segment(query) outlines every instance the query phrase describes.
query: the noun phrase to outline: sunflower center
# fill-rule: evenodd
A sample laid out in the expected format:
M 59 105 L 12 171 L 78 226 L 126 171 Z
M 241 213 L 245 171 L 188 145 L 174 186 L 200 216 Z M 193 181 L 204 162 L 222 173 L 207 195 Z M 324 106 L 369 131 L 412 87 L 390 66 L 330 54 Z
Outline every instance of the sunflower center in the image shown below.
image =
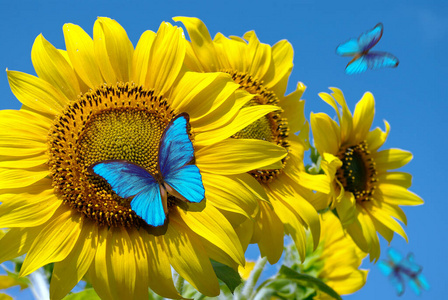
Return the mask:
M 262 117 L 235 134 L 233 137 L 241 139 L 256 139 L 271 142 L 283 147 L 288 151 L 289 145 L 287 139 L 289 132 L 289 128 L 287 120 L 281 116 L 281 109 L 279 106 L 279 110 L 270 113 Z M 240 84 L 240 88 L 257 95 L 245 106 L 266 105 L 271 105 L 278 106 L 279 100 L 275 93 L 266 89 L 262 82 L 255 79 L 251 76 L 245 73 L 226 70 L 222 71 L 230 74 L 235 82 Z M 275 169 L 263 170 L 252 170 L 249 173 L 260 182 L 265 183 L 271 182 L 275 178 L 281 173 L 282 169 Z M 283 167 L 286 165 L 287 157 L 282 160 Z
M 344 148 L 338 153 L 338 157 L 342 160 L 343 166 L 337 170 L 337 176 L 346 191 L 352 192 L 357 201 L 364 201 L 371 200 L 376 187 L 374 182 L 378 182 L 374 159 L 371 158 L 367 143 L 368 142 L 364 141 L 357 145 Z
M 174 116 L 174 112 L 163 98 L 159 96 L 154 96 L 153 91 L 144 90 L 141 86 L 120 83 L 116 85 L 108 86 L 103 86 L 97 90 L 89 92 L 81 96 L 75 101 L 69 104 L 65 111 L 56 119 L 49 136 L 49 150 L 50 156 L 49 165 L 52 175 L 54 188 L 64 201 L 72 207 L 98 223 L 110 226 L 135 226 L 139 227 L 146 224 L 130 207 L 130 199 L 125 199 L 118 196 L 103 178 L 90 174 L 87 169 L 94 163 L 106 160 L 125 160 L 139 165 L 153 174 L 157 173 L 158 147 L 163 131 L 169 122 Z

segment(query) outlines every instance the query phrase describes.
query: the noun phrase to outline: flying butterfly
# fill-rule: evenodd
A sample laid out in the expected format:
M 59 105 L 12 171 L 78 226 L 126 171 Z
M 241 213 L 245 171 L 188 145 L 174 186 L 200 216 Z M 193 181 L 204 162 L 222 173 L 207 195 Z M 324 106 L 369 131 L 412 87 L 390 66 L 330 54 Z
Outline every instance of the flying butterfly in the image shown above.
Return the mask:
M 172 119 L 163 132 L 158 149 L 158 172 L 152 174 L 140 166 L 125 160 L 106 160 L 95 163 L 89 167 L 89 173 L 98 175 L 106 180 L 117 195 L 123 198 L 132 198 L 130 203 L 131 209 L 149 225 L 156 227 L 164 225 L 167 220 L 168 209 L 167 204 L 167 193 L 183 201 L 197 203 L 201 202 L 205 197 L 205 190 L 202 182 L 202 178 L 198 167 L 191 163 L 194 159 L 194 149 L 187 130 L 189 115 L 183 112 Z
M 403 295 L 405 288 L 405 283 L 408 282 L 413 291 L 418 295 L 420 295 L 422 290 L 429 290 L 429 285 L 422 273 L 422 267 L 415 263 L 413 254 L 409 253 L 405 258 L 396 250 L 390 247 L 387 252 L 388 260 L 379 262 L 378 266 L 383 274 L 389 277 L 390 282 L 393 284 L 399 296 Z
M 372 51 L 369 50 L 378 43 L 382 36 L 383 32 L 383 26 L 381 22 L 372 29 L 360 35 L 359 38 L 353 38 L 339 45 L 336 50 L 336 54 L 343 56 L 353 56 L 353 58 L 347 65 L 345 70 L 347 74 L 354 74 L 361 73 L 369 69 L 377 69 L 385 67 L 397 67 L 399 63 L 398 59 L 390 53 L 386 52 Z

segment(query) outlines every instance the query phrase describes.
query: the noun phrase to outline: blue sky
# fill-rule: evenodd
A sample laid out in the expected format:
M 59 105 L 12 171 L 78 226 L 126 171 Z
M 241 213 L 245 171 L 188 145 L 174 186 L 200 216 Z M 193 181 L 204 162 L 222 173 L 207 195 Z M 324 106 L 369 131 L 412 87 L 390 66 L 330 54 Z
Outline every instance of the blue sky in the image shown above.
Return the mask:
M 391 132 L 384 148 L 400 148 L 411 151 L 415 158 L 401 170 L 413 174 L 412 191 L 421 196 L 425 201 L 424 206 L 403 208 L 408 217 L 408 244 L 397 235 L 391 244 L 403 253 L 414 252 L 417 262 L 424 266 L 424 273 L 431 285 L 431 289 L 420 297 L 415 296 L 409 289 L 401 299 L 440 299 L 445 297 L 447 276 L 444 268 L 448 266 L 446 234 L 448 227 L 445 217 L 448 204 L 445 188 L 448 182 L 444 168 L 448 166 L 443 159 L 444 149 L 448 148 L 447 129 L 448 102 L 445 95 L 448 75 L 448 60 L 446 54 L 448 43 L 448 4 L 445 0 L 435 1 L 284 1 L 131 1 L 126 2 L 112 1 L 50 1 L 46 2 L 0 1 L 2 39 L 0 50 L 0 70 L 10 69 L 35 74 L 29 54 L 35 38 L 40 33 L 58 48 L 65 48 L 62 30 L 63 23 L 76 23 L 91 34 L 96 16 L 107 16 L 115 19 L 124 27 L 135 47 L 141 33 L 147 29 L 156 30 L 162 21 L 170 21 L 173 16 L 193 16 L 201 18 L 207 25 L 212 35 L 218 32 L 228 35 L 242 36 L 246 31 L 255 30 L 260 40 L 271 45 L 282 39 L 287 39 L 295 47 L 294 69 L 290 78 L 289 91 L 293 89 L 298 81 L 304 82 L 308 87 L 305 93 L 307 119 L 310 112 L 334 112 L 316 95 L 332 86 L 339 87 L 344 92 L 351 111 L 366 90 L 374 94 L 376 102 L 376 113 L 374 125 L 384 128 L 383 119 L 391 124 Z M 371 28 L 379 22 L 384 23 L 384 35 L 374 49 L 391 52 L 401 60 L 398 68 L 373 71 L 358 75 L 348 76 L 343 71 L 349 59 L 335 55 L 335 49 L 338 44 Z M 366 286 L 360 291 L 346 299 L 396 299 L 393 288 L 374 265 L 365 262 L 365 267 L 371 269 Z M 19 109 L 19 103 L 10 91 L 5 72 L 0 77 L 0 109 Z M 382 248 L 386 249 L 387 243 L 382 240 Z

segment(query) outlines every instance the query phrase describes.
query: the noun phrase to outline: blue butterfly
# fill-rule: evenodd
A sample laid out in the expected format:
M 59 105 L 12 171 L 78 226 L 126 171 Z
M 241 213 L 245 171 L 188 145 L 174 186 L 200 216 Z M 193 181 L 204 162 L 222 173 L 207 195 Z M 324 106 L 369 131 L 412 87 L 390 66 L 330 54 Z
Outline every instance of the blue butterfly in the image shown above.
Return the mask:
M 132 198 L 130 205 L 133 211 L 150 225 L 155 227 L 164 225 L 167 220 L 167 193 L 186 202 L 200 203 L 205 197 L 205 191 L 199 169 L 196 165 L 192 164 L 194 157 L 194 148 L 187 131 L 189 119 L 188 114 L 184 113 L 173 118 L 164 131 L 159 144 L 158 167 L 158 173 L 152 174 L 137 164 L 122 160 L 107 160 L 95 163 L 89 167 L 89 172 L 100 176 L 106 180 L 117 195 L 123 198 Z
M 390 281 L 394 285 L 399 296 L 404 293 L 405 286 L 405 282 L 409 282 L 409 284 L 413 290 L 418 295 L 420 295 L 422 290 L 429 290 L 429 285 L 422 273 L 422 267 L 415 263 L 413 254 L 409 253 L 406 258 L 403 258 L 401 254 L 393 248 L 388 248 L 388 261 L 379 261 L 378 266 L 383 274 L 389 277 Z
M 372 29 L 362 34 L 358 39 L 354 38 L 347 41 L 339 45 L 336 50 L 336 54 L 343 56 L 354 56 L 352 60 L 347 65 L 345 70 L 347 74 L 352 74 L 361 73 L 368 69 L 376 69 L 386 67 L 397 67 L 399 63 L 398 59 L 392 54 L 385 52 L 379 52 L 375 51 L 369 52 L 372 47 L 376 45 L 381 38 L 383 33 L 383 26 L 381 22 Z

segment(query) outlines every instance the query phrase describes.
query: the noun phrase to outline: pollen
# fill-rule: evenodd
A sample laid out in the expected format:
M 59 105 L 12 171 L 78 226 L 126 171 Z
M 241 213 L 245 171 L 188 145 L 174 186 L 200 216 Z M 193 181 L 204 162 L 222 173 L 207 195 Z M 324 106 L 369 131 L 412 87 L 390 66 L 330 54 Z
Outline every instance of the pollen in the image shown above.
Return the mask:
M 235 134 L 233 137 L 241 139 L 255 139 L 262 140 L 274 143 L 288 150 L 289 148 L 289 144 L 287 140 L 289 133 L 289 127 L 286 118 L 282 118 L 282 111 L 280 107 L 279 110 L 270 113 L 254 122 Z M 267 105 L 271 105 L 278 106 L 279 104 L 279 100 L 275 93 L 269 90 L 264 86 L 262 81 L 259 81 L 246 73 L 223 70 L 225 72 L 231 75 L 233 79 L 236 83 L 240 84 L 240 88 L 245 90 L 256 96 L 244 106 Z M 273 180 L 282 173 L 282 169 L 274 169 L 270 170 L 253 170 L 248 173 L 260 182 L 265 183 L 271 182 Z M 286 164 L 288 156 L 282 160 L 283 168 Z
M 103 178 L 88 173 L 88 167 L 94 163 L 105 160 L 126 160 L 141 166 L 153 174 L 157 173 L 158 150 L 159 144 L 163 131 L 175 114 L 163 97 L 154 95 L 153 91 L 126 83 L 120 83 L 116 85 L 105 85 L 98 89 L 81 95 L 77 100 L 70 103 L 63 113 L 56 119 L 52 127 L 48 138 L 49 166 L 53 180 L 53 187 L 65 203 L 101 225 L 114 226 L 139 227 L 146 224 L 130 207 L 130 199 L 124 199 L 115 194 L 108 183 Z
M 375 163 L 368 149 L 368 145 L 366 141 L 360 142 L 360 144 L 348 147 L 342 148 L 338 155 L 343 164 L 337 171 L 337 178 L 342 184 L 345 190 L 352 192 L 357 202 L 372 200 L 376 187 L 376 182 L 378 181 L 376 168 L 375 167 Z

